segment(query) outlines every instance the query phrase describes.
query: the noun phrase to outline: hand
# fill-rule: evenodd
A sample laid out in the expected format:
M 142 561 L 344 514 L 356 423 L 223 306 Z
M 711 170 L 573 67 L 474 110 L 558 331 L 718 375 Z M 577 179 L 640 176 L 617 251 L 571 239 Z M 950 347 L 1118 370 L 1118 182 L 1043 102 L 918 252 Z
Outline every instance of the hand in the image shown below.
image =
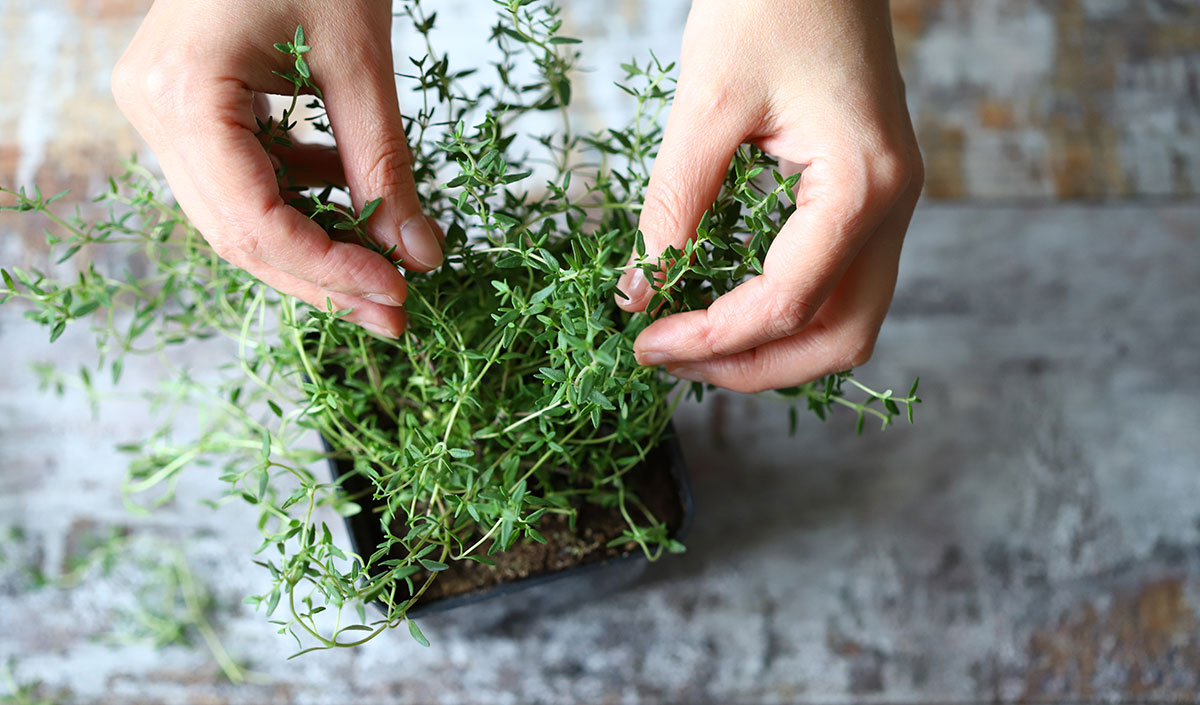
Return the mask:
M 331 181 L 345 179 L 357 208 L 378 197 L 383 203 L 368 222 L 368 234 L 385 247 L 393 245 L 406 268 L 423 272 L 441 265 L 442 253 L 433 222 L 421 212 L 394 85 L 390 39 L 390 3 L 367 0 L 332 3 L 315 0 L 157 0 L 114 70 L 112 85 L 117 104 L 154 151 L 181 207 L 220 256 L 277 289 L 325 310 L 327 296 L 336 310 L 354 308 L 347 318 L 383 335 L 395 337 L 404 329 L 406 283 L 392 261 L 360 245 L 332 240 L 320 227 L 281 199 L 271 159 L 283 159 L 294 172 L 307 172 Z M 271 72 L 290 70 L 290 58 L 274 50 L 271 43 L 289 38 L 301 23 L 313 48 L 305 57 L 322 93 L 339 152 L 308 145 L 267 153 L 256 136 L 255 103 L 269 93 L 292 95 L 293 85 Z
M 791 386 L 866 363 L 893 295 L 901 245 L 923 183 L 923 168 L 905 103 L 904 88 L 897 66 L 887 0 L 695 0 L 685 30 L 678 90 L 651 178 L 640 222 L 649 254 L 658 255 L 669 245 L 680 247 L 693 235 L 703 213 L 715 201 L 736 147 L 751 142 L 787 162 L 804 165 L 794 211 L 770 248 L 761 273 L 715 301 L 708 309 L 675 314 L 653 323 L 635 341 L 635 352 L 642 365 L 665 365 L 672 375 L 744 392 Z M 628 311 L 643 310 L 652 292 L 642 272 L 629 269 L 618 286 L 631 297 L 617 302 Z

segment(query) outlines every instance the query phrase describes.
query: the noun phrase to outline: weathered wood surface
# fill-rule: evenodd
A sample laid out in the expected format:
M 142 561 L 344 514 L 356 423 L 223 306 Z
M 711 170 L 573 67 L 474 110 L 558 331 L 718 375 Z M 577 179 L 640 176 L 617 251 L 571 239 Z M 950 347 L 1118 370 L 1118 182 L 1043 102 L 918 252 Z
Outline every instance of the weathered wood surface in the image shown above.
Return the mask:
M 69 369 L 88 349 L 73 333 L 53 347 L 11 307 L 0 308 L 0 531 L 20 527 L 26 538 L 0 542 L 0 664 L 12 656 L 18 680 L 74 691 L 73 702 L 329 703 L 610 702 L 722 703 L 1133 700 L 1200 702 L 1200 404 L 1200 236 L 1197 59 L 1200 3 L 1178 0 L 893 0 L 898 38 L 930 172 L 928 195 L 913 224 L 896 304 L 864 380 L 900 386 L 920 372 L 926 399 L 918 425 L 853 439 L 848 420 L 803 424 L 797 439 L 785 439 L 786 418 L 770 403 L 728 394 L 682 411 L 679 425 L 695 474 L 700 513 L 687 555 L 664 564 L 632 591 L 540 618 L 474 626 L 469 615 L 426 625 L 435 646 L 425 651 L 395 633 L 360 651 L 283 662 L 289 646 L 239 600 L 262 585 L 260 570 L 249 563 L 254 517 L 237 504 L 215 513 L 190 501 L 222 489 L 201 471 L 190 475 L 170 512 L 142 520 L 128 516 L 119 497 L 124 460 L 109 447 L 150 427 L 132 403 L 93 421 L 82 398 L 41 395 L 26 363 L 52 358 Z M 80 203 L 138 142 L 108 101 L 106 72 L 137 24 L 146 2 L 9 0 L 0 10 L 0 182 L 75 188 Z M 219 601 L 213 623 L 228 647 L 263 675 L 266 685 L 224 685 L 204 649 L 97 644 L 140 579 L 128 573 L 62 590 L 35 586 L 31 571 L 59 574 L 89 540 L 113 527 L 179 544 Z M 652 47 L 671 57 L 686 3 L 626 0 L 619 3 L 569 2 L 570 32 L 600 44 L 577 97 L 582 117 L 598 126 L 623 115 L 607 63 Z M 0 217 L 0 264 L 37 264 L 41 224 Z M 1122 206 L 1017 205 L 1021 199 L 1128 197 Z M 150 368 L 129 370 L 130 385 L 151 379 Z
M 936 199 L 1057 199 L 1131 197 L 1189 198 L 1200 190 L 1200 3 L 1193 0 L 893 0 L 896 33 L 919 135 L 929 166 L 927 196 Z M 0 5 L 0 64 L 6 68 L 0 83 L 0 182 L 87 189 L 140 144 L 109 101 L 108 71 L 137 26 L 147 0 L 98 1 L 72 0 L 11 0 Z M 624 116 L 628 106 L 611 84 L 617 62 L 655 50 L 661 57 L 674 58 L 688 3 L 684 0 L 622 0 L 622 2 L 565 2 L 567 30 L 585 39 L 592 72 L 580 75 L 576 109 L 597 127 Z M 443 17 L 454 16 L 457 30 L 443 39 L 461 61 L 480 56 L 473 25 L 484 31 L 491 14 L 472 0 L 442 0 Z M 397 25 L 397 54 L 405 54 L 404 29 Z
M 422 625 L 435 645 L 423 650 L 402 633 L 387 634 L 357 653 L 320 654 L 285 663 L 289 644 L 239 600 L 262 586 L 265 575 L 249 561 L 255 545 L 252 508 L 237 502 L 216 512 L 195 503 L 220 491 L 220 482 L 201 469 L 186 477 L 177 503 L 149 519 L 130 518 L 121 505 L 119 485 L 125 460 L 109 446 L 151 427 L 130 403 L 93 422 L 78 395 L 62 401 L 39 393 L 25 363 L 53 356 L 68 370 L 88 349 L 69 335 L 53 347 L 11 308 L 0 311 L 0 527 L 23 526 L 26 539 L 4 544 L 8 559 L 0 568 L 0 662 L 15 656 L 18 677 L 74 690 L 78 702 L 666 703 L 923 702 L 1134 700 L 1197 702 L 1200 689 L 1200 370 L 1199 207 L 927 207 L 918 210 L 895 307 L 864 381 L 902 386 L 919 372 L 925 399 L 917 424 L 853 437 L 851 419 L 803 420 L 797 438 L 787 438 L 785 411 L 771 402 L 728 394 L 683 410 L 678 425 L 693 472 L 699 514 L 685 556 L 667 560 L 631 591 L 533 618 L 483 622 L 476 611 Z M 179 545 L 220 601 L 213 622 L 226 644 L 269 684 L 235 688 L 224 684 L 204 649 L 98 646 L 139 577 L 129 572 L 62 591 L 32 586 L 28 570 L 58 573 L 88 540 L 116 526 Z M 127 370 L 128 388 L 149 378 L 149 369 Z M 195 353 L 199 371 L 214 358 Z

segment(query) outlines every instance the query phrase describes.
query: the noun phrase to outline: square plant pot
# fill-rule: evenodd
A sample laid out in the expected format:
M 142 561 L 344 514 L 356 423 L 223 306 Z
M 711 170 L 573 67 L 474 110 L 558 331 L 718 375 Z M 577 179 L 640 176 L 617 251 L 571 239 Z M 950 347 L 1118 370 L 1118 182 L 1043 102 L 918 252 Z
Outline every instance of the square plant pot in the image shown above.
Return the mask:
M 428 592 L 407 613 L 414 618 L 429 616 L 473 604 L 472 622 L 487 612 L 499 619 L 511 618 L 523 612 L 546 612 L 620 590 L 635 581 L 650 564 L 638 545 L 605 546 L 626 527 L 618 509 L 587 504 L 581 506 L 573 533 L 559 515 L 546 515 L 538 529 L 547 539 L 547 545 L 519 543 L 509 551 L 492 555 L 495 567 L 468 561 L 457 561 L 439 575 Z M 626 479 L 655 514 L 668 524 L 671 538 L 680 539 L 685 535 L 693 519 L 694 502 L 686 466 L 673 425 L 669 425 L 662 441 L 643 462 L 626 473 Z M 351 463 L 330 458 L 329 463 L 333 478 L 340 480 L 345 492 L 358 497 L 363 510 L 345 519 L 352 548 L 358 555 L 370 555 L 385 538 L 377 514 L 378 507 L 371 504 L 372 487 L 367 479 L 351 472 Z M 561 526 L 546 527 L 547 521 L 561 520 Z

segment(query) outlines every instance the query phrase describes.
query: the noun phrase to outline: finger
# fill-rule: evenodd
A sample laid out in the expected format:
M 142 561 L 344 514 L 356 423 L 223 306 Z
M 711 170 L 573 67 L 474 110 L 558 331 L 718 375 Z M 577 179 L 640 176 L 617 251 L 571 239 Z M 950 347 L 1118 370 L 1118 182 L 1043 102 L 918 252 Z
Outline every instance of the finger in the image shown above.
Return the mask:
M 327 145 L 303 143 L 294 141 L 292 147 L 277 147 L 271 151 L 272 157 L 278 159 L 280 164 L 286 167 L 286 176 L 294 186 L 303 187 L 346 186 L 346 178 L 343 170 L 341 158 L 336 149 Z M 445 234 L 439 223 L 431 216 L 425 216 L 426 221 L 441 246 L 445 246 Z M 345 241 L 355 241 L 351 238 Z
M 666 371 L 684 379 L 710 383 L 739 392 L 756 392 L 799 385 L 825 375 L 861 366 L 870 358 L 879 329 L 886 315 L 894 293 L 901 247 L 920 190 L 919 186 L 887 216 L 876 235 L 855 259 L 844 277 L 812 323 L 798 333 L 737 354 L 713 360 L 669 364 Z
M 327 298 L 335 310 L 354 309 L 345 316 L 346 320 L 357 323 L 378 334 L 395 338 L 404 330 L 407 320 L 405 312 L 394 299 L 388 298 L 372 301 L 320 288 L 315 285 L 285 273 L 253 257 L 233 251 L 227 258 L 230 263 L 241 268 L 281 293 L 294 296 L 322 311 L 328 310 Z M 177 156 L 169 152 L 162 163 L 164 170 L 177 174 L 172 181 L 172 191 L 181 202 L 200 202 L 192 175 L 185 169 L 176 169 Z
M 743 109 L 717 105 L 709 101 L 690 98 L 682 91 L 670 113 L 662 144 L 655 161 L 639 222 L 648 256 L 657 257 L 669 246 L 681 247 L 692 238 L 703 214 L 716 200 L 734 152 L 749 132 L 752 113 Z M 627 298 L 617 295 L 617 305 L 628 311 L 643 311 L 653 292 L 643 271 L 629 268 L 618 282 L 618 288 Z
M 797 207 L 772 244 L 765 259 L 763 272 L 715 300 L 708 309 L 672 315 L 649 326 L 635 342 L 635 352 L 644 364 L 709 360 L 744 351 L 799 332 L 812 318 L 849 267 L 856 254 L 902 196 L 911 179 L 902 169 L 864 155 L 852 164 L 844 160 L 835 166 L 823 159 L 810 162 L 797 194 Z
M 220 255 L 231 262 L 248 256 L 323 290 L 400 305 L 407 292 L 402 275 L 385 258 L 361 246 L 331 240 L 321 228 L 295 209 L 285 205 L 280 195 L 271 164 L 254 133 L 250 91 L 240 84 L 228 80 L 198 86 L 187 130 L 175 130 L 174 149 L 155 149 L 159 154 L 174 154 L 164 162 L 164 171 L 172 184 L 186 180 L 192 187 L 177 195 L 184 209 Z
M 383 337 L 397 338 L 406 327 L 407 319 L 405 310 L 401 307 L 386 305 L 320 288 L 311 283 L 289 275 L 252 258 L 246 258 L 235 264 L 279 292 L 293 296 L 311 305 L 321 312 L 326 312 L 331 304 L 334 311 L 353 309 L 343 317 Z
M 424 215 L 411 169 L 411 160 L 399 108 L 387 39 L 348 52 L 345 59 L 330 63 L 326 73 L 325 104 L 341 157 L 342 164 L 355 206 L 360 208 L 369 201 L 382 197 L 382 204 L 367 222 L 368 234 L 384 247 L 394 247 L 405 268 L 425 272 L 440 265 L 443 259 L 440 243 Z

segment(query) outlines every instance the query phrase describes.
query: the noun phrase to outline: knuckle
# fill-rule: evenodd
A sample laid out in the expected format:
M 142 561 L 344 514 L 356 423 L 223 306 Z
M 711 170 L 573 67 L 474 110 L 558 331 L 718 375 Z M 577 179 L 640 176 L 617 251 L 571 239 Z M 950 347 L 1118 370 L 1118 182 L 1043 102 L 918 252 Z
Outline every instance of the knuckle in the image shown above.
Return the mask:
M 228 252 L 258 258 L 260 253 L 262 232 L 265 224 L 265 216 L 252 228 L 240 228 L 221 240 L 221 247 Z
M 876 158 L 874 166 L 874 186 L 881 196 L 896 200 L 905 192 L 913 178 L 914 172 L 911 159 L 902 155 L 895 151 L 887 151 Z
M 227 238 L 223 237 L 206 237 L 212 250 L 222 259 L 233 264 L 237 265 L 241 258 L 242 252 L 236 245 Z
M 721 357 L 731 352 L 727 343 L 727 339 L 723 332 L 725 330 L 724 326 L 714 322 L 712 318 L 711 309 L 709 309 L 709 324 L 704 328 L 703 337 L 701 344 L 702 350 L 709 356 Z
M 407 145 L 402 139 L 388 138 L 380 144 L 371 160 L 363 171 L 363 186 L 372 193 L 394 192 L 398 189 L 407 191 L 412 180 L 410 175 L 411 161 Z
M 260 249 L 260 235 L 257 230 L 253 230 L 240 233 L 234 237 L 233 246 L 239 252 L 252 256 L 257 256 Z
M 147 106 L 158 112 L 187 112 L 190 87 L 195 85 L 194 74 L 204 63 L 204 58 L 197 55 L 195 50 L 186 45 L 174 45 L 148 60 L 134 50 L 127 51 L 114 67 L 110 82 L 114 98 L 122 109 L 139 106 Z
M 110 79 L 110 89 L 113 97 L 119 108 L 125 110 L 133 105 L 138 94 L 138 78 L 140 73 L 133 59 L 126 54 L 122 56 L 114 66 Z
M 839 361 L 842 369 L 849 369 L 863 366 L 872 358 L 876 344 L 877 334 L 873 333 L 856 333 L 843 342 L 840 349 Z
M 190 115 L 198 103 L 195 92 L 196 87 L 205 84 L 202 74 L 211 58 L 198 53 L 197 49 L 185 44 L 169 48 L 145 67 L 142 81 L 144 100 L 159 110 L 177 115 Z
M 919 148 L 914 147 L 910 161 L 912 171 L 909 186 L 909 190 L 912 192 L 914 199 L 920 195 L 924 188 L 926 176 L 924 160 Z
M 815 312 L 813 306 L 799 296 L 782 294 L 771 297 L 767 318 L 767 333 L 770 339 L 776 339 L 795 334 L 809 322 Z
M 370 273 L 370 260 L 363 258 L 348 259 L 336 255 L 338 251 L 331 242 L 331 247 L 326 252 L 322 258 L 319 270 L 314 282 L 318 287 L 353 294 L 358 294 L 348 289 L 345 282 L 357 282 L 364 281 Z
M 732 87 L 737 83 L 730 77 L 719 72 L 712 80 L 703 81 L 698 84 L 693 84 L 689 101 L 696 116 L 710 121 L 725 118 L 734 113 L 740 101 Z
M 734 380 L 728 388 L 734 391 L 742 393 L 753 394 L 769 390 L 771 386 L 768 382 L 772 365 L 771 357 L 764 349 L 755 348 L 738 357 Z
M 683 228 L 684 215 L 687 211 L 688 200 L 674 188 L 664 182 L 648 192 L 642 212 L 648 216 L 642 224 L 645 237 L 657 239 L 673 236 L 675 232 Z M 667 182 L 673 181 L 672 175 L 667 175 Z M 650 232 L 646 232 L 648 225 Z

